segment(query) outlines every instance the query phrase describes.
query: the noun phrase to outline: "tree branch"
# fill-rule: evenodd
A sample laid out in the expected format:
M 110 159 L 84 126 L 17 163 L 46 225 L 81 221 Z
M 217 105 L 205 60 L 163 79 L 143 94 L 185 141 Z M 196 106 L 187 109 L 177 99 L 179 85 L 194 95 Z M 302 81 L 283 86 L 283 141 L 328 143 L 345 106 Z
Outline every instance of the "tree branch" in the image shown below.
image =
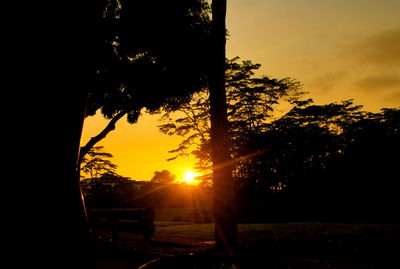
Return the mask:
M 123 110 L 116 115 L 112 118 L 104 129 L 97 135 L 93 137 L 87 142 L 85 146 L 81 147 L 80 150 L 78 162 L 78 167 L 80 167 L 80 165 L 85 155 L 92 149 L 94 145 L 103 139 L 108 135 L 108 133 L 114 130 L 116 122 L 124 116 L 124 115 L 128 113 L 124 110 Z

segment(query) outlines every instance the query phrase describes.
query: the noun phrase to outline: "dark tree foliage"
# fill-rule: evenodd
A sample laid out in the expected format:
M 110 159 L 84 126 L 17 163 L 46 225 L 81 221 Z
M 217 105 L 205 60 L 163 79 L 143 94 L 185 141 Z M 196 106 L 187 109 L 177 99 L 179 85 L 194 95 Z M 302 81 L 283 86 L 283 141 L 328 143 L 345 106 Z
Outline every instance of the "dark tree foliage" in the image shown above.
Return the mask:
M 289 218 L 299 220 L 379 221 L 394 220 L 399 216 L 395 206 L 399 201 L 395 190 L 400 186 L 396 177 L 396 165 L 400 160 L 397 154 L 400 140 L 399 109 L 384 109 L 379 113 L 370 113 L 362 111 L 360 106 L 354 106 L 351 100 L 325 105 L 313 105 L 311 100 L 295 102 L 296 106 L 287 114 L 270 124 L 268 131 L 253 135 L 248 148 L 249 152 L 262 151 L 262 154 L 253 158 L 255 174 L 243 180 L 241 199 L 244 203 L 243 208 L 252 208 L 259 213 L 263 211 L 265 218 Z M 265 210 L 261 209 L 265 204 L 269 205 Z
M 250 166 L 251 159 L 242 157 L 251 153 L 247 149 L 253 135 L 265 132 L 268 128 L 268 122 L 272 121 L 274 109 L 285 101 L 293 101 L 303 94 L 300 82 L 290 78 L 277 79 L 266 76 L 256 76 L 255 72 L 260 68 L 261 64 L 255 64 L 250 61 L 240 61 L 239 57 L 226 60 L 226 89 L 230 142 L 230 150 L 237 163 L 234 172 L 236 178 L 245 171 L 244 166 Z M 193 96 L 191 103 L 180 106 L 179 110 L 181 118 L 173 119 L 170 112 L 163 114 L 163 119 L 166 123 L 159 126 L 160 131 L 169 135 L 177 135 L 185 137 L 178 147 L 170 152 L 176 155 L 169 160 L 190 154 L 194 155 L 198 161 L 195 168 L 206 174 L 210 173 L 211 163 L 210 124 L 210 111 L 209 92 L 207 88 Z M 202 178 L 209 182 L 212 175 L 207 175 Z
M 133 181 L 126 177 L 124 177 L 114 174 L 104 174 L 97 178 L 88 178 L 81 181 L 81 185 L 84 197 L 85 197 L 85 203 L 88 208 L 117 208 L 134 207 L 138 207 L 138 204 L 133 203 L 133 198 L 140 192 L 140 187 Z
M 83 160 L 81 166 L 81 172 L 93 178 L 98 177 L 104 174 L 116 175 L 116 171 L 117 165 L 114 164 L 108 159 L 113 157 L 113 155 L 109 153 L 102 151 L 103 147 L 102 146 L 98 146 L 91 149 Z
M 244 67 L 251 71 L 255 65 L 245 62 L 237 65 L 236 81 L 228 76 L 227 97 L 231 100 L 228 112 L 231 124 L 231 147 L 235 162 L 234 172 L 237 203 L 241 220 L 314 220 L 375 221 L 387 219 L 393 221 L 396 217 L 395 205 L 399 203 L 396 192 L 399 186 L 396 169 L 399 159 L 399 109 L 383 109 L 378 113 L 367 112 L 350 100 L 323 105 L 315 105 L 312 100 L 298 100 L 298 86 L 291 88 L 289 79 L 280 81 L 264 78 L 265 84 L 254 84 L 251 79 L 246 79 Z M 160 126 L 162 132 L 172 135 L 176 134 L 186 137 L 177 149 L 173 151 L 179 155 L 192 153 L 201 160 L 199 167 L 206 169 L 210 162 L 209 121 L 207 94 L 197 95 L 190 106 L 182 107 L 183 117 L 173 121 L 168 113 L 164 116 L 168 123 Z M 293 108 L 287 113 L 276 120 L 272 120 L 273 106 L 283 98 L 292 102 Z M 274 88 L 280 93 L 274 96 Z M 256 78 L 248 72 L 250 78 Z M 276 85 L 280 86 L 276 88 L 268 85 Z M 227 73 L 234 73 L 229 68 Z
M 191 94 L 202 89 L 207 84 L 207 66 L 209 58 L 209 40 L 210 30 L 209 7 L 206 1 L 200 0 L 165 1 L 159 0 L 144 1 L 104 0 L 99 5 L 98 15 L 99 31 L 96 36 L 98 45 L 95 50 L 97 60 L 93 65 L 92 83 L 89 88 L 89 98 L 87 116 L 94 115 L 99 108 L 104 117 L 110 120 L 106 127 L 97 135 L 91 138 L 86 145 L 81 148 L 80 162 L 90 149 L 110 132 L 115 129 L 116 122 L 126 115 L 129 123 L 136 123 L 143 109 L 153 112 L 162 107 L 168 110 L 173 110 L 183 103 L 188 102 Z
M 257 165 L 254 169 L 258 172 L 259 175 L 249 175 L 261 186 L 271 187 L 277 184 L 287 185 L 291 177 L 296 176 L 302 171 L 310 169 L 325 168 L 326 161 L 339 152 L 339 139 L 338 134 L 342 133 L 342 128 L 351 121 L 359 117 L 359 106 L 353 106 L 351 101 L 320 106 L 312 105 L 312 100 L 305 101 L 294 101 L 295 107 L 285 115 L 279 119 L 265 125 L 266 131 L 259 133 L 250 133 L 249 141 L 244 148 L 250 154 L 253 152 L 260 152 L 262 155 L 252 158 Z
M 176 178 L 176 176 L 171 173 L 171 172 L 167 170 L 164 170 L 160 171 L 155 171 L 154 174 L 153 178 L 151 180 L 152 183 L 157 184 L 170 184 L 174 182 Z
M 400 149 L 400 109 L 382 109 L 380 113 L 367 113 L 359 120 L 348 126 L 344 131 L 342 135 L 344 142 L 343 156 L 333 165 L 329 173 L 331 182 L 335 182 L 335 191 L 341 195 L 340 200 L 334 199 L 343 207 L 348 209 L 347 215 L 351 215 L 362 220 L 375 221 L 400 220 L 400 215 L 397 206 L 400 201 L 399 196 L 397 191 L 400 186 L 398 168 L 400 161 L 399 153 Z
M 261 64 L 254 64 L 250 61 L 237 62 L 238 57 L 228 61 L 227 76 L 228 116 L 229 122 L 230 146 L 232 155 L 235 160 L 234 171 L 235 181 L 240 182 L 244 179 L 248 182 L 257 180 L 257 166 L 260 164 L 254 163 L 254 157 L 262 153 L 263 149 L 251 148 L 254 144 L 253 137 L 261 134 L 267 131 L 269 127 L 268 123 L 272 121 L 274 116 L 274 110 L 282 103 L 295 101 L 305 93 L 301 91 L 302 86 L 300 82 L 290 78 L 277 79 L 266 76 L 256 77 L 254 71 L 260 68 Z
M 102 15 L 99 19 L 102 27 L 99 36 L 102 45 L 98 50 L 99 60 L 95 66 L 94 81 L 90 89 L 88 115 L 93 115 L 99 108 L 106 118 L 111 118 L 120 111 L 126 111 L 128 115 L 128 122 L 135 123 L 142 107 L 154 111 L 163 106 L 173 107 L 191 94 L 204 86 L 206 65 L 209 53 L 209 20 L 207 3 L 201 0 L 164 1 L 160 0 L 143 1 L 105 0 Z

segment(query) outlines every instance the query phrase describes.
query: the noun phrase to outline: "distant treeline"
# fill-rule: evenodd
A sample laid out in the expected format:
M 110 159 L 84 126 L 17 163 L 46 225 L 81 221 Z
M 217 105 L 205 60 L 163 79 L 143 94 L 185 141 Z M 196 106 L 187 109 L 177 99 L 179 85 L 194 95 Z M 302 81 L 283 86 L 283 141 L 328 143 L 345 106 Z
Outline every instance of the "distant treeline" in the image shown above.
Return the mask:
M 90 178 L 82 180 L 81 184 L 85 199 L 86 206 L 89 208 L 141 208 L 145 207 L 162 208 L 169 208 L 196 207 L 201 208 L 210 207 L 211 188 L 207 187 L 195 186 L 185 184 L 167 183 L 155 183 L 151 181 L 135 181 L 128 178 L 112 174 L 104 174 L 98 178 Z

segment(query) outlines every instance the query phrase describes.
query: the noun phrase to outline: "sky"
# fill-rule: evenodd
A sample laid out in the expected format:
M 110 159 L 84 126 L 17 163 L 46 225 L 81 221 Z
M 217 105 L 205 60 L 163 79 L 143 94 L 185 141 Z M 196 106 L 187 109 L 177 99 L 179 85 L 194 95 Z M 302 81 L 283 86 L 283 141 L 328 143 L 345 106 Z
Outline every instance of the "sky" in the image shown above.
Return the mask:
M 376 112 L 382 107 L 400 107 L 400 1 L 396 0 L 228 0 L 227 23 L 229 34 L 227 42 L 227 58 L 238 56 L 243 60 L 249 60 L 262 65 L 257 74 L 277 78 L 291 77 L 301 82 L 309 98 L 313 98 L 317 104 L 324 104 L 343 100 L 354 99 L 355 104 L 364 106 L 365 110 Z M 167 159 L 173 156 L 168 151 L 177 147 L 182 138 L 163 134 L 158 131 L 159 117 L 143 114 L 137 124 L 131 125 L 122 118 L 114 131 L 97 145 L 104 146 L 104 150 L 113 154 L 112 162 L 118 165 L 117 173 L 135 180 L 150 180 L 154 172 L 167 169 L 180 178 L 188 170 L 193 169 L 195 160 L 191 157 L 183 158 L 168 162 Z M 81 141 L 82 145 L 104 128 L 107 122 L 98 115 L 85 120 L 83 133 Z

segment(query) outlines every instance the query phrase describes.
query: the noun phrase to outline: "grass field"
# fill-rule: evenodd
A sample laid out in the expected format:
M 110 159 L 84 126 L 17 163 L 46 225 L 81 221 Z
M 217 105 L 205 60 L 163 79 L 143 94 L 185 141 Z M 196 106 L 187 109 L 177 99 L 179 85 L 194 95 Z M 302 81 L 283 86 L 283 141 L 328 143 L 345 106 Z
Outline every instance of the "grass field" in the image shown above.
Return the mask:
M 244 265 L 238 268 L 245 269 L 314 269 L 318 268 L 331 269 L 400 269 L 400 224 L 371 224 L 325 223 L 310 222 L 312 223 L 261 223 L 239 224 L 240 250 L 240 258 Z M 113 254 L 107 249 L 99 254 L 99 269 L 108 268 L 118 269 L 123 268 L 137 268 L 138 264 L 151 260 L 154 253 L 160 253 L 176 255 L 182 253 L 211 251 L 214 237 L 214 225 L 210 223 L 191 223 L 187 221 L 171 221 L 188 219 L 191 209 L 178 208 L 174 209 L 156 209 L 155 236 L 165 240 L 161 245 L 156 242 L 144 243 L 138 242 L 137 247 L 129 248 L 136 250 L 125 254 Z M 200 242 L 197 247 L 190 245 L 174 246 L 164 242 Z M 153 254 L 144 254 L 147 249 Z M 127 244 L 131 241 L 127 240 L 120 243 Z
M 251 268 L 384 268 L 400 268 L 398 258 L 400 247 L 400 227 L 396 224 L 351 224 L 329 223 L 275 223 L 271 224 L 258 223 L 254 224 L 238 224 L 243 257 L 251 264 Z M 165 222 L 156 222 L 156 235 L 195 238 L 207 241 L 213 239 L 213 224 L 190 224 L 182 222 L 177 223 L 163 221 Z
M 248 238 L 262 236 L 269 236 L 277 239 L 282 238 L 302 239 L 316 237 L 320 238 L 323 237 L 330 238 L 348 236 L 382 235 L 395 233 L 399 231 L 399 224 L 354 224 L 332 223 L 255 223 L 253 224 L 238 224 L 240 236 Z M 214 223 L 196 223 L 180 222 L 156 221 L 156 234 L 166 236 L 177 236 L 204 239 L 208 240 L 213 238 L 214 227 Z

